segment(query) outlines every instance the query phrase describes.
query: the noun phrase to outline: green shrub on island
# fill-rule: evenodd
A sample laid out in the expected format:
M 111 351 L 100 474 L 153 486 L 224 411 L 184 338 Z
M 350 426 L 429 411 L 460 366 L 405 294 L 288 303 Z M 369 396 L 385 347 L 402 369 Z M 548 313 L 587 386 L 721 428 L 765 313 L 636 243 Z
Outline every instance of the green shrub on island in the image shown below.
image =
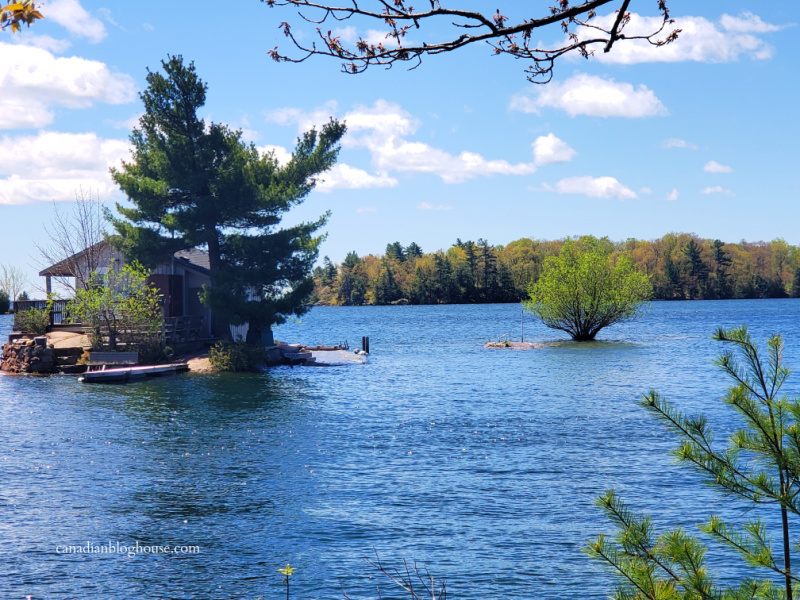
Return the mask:
M 538 316 L 547 327 L 567 332 L 575 341 L 593 341 L 599 331 L 613 324 L 634 319 L 641 315 L 644 303 L 651 298 L 653 291 L 649 276 L 638 268 L 626 253 L 611 253 L 598 239 L 587 237 L 577 242 L 567 240 L 557 255 L 546 258 L 539 281 L 529 286 L 530 300 L 524 303 L 526 311 Z
M 213 367 L 220 371 L 229 372 L 251 372 L 258 371 L 261 366 L 266 362 L 266 353 L 263 346 L 232 342 L 218 342 L 211 347 L 209 353 L 209 359 Z
M 45 335 L 50 324 L 50 315 L 48 309 L 37 309 L 32 307 L 24 311 L 17 312 L 15 316 L 15 328 L 21 332 L 37 335 Z
M 92 349 L 117 350 L 120 345 L 147 353 L 161 348 L 161 338 L 163 326 L 163 315 L 158 291 L 148 280 L 149 272 L 137 263 L 127 264 L 122 268 L 114 260 L 105 274 L 91 273 L 89 289 L 77 289 L 74 297 L 67 307 L 69 319 L 86 325 Z

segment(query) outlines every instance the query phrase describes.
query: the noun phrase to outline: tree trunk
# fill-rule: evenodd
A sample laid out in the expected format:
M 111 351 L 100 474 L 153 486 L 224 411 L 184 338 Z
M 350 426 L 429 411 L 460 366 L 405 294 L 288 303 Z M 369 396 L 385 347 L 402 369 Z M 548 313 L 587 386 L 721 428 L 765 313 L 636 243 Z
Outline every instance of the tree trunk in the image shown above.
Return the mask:
M 257 321 L 251 319 L 249 322 L 249 326 L 245 342 L 249 345 L 256 345 L 261 344 L 262 339 L 262 335 L 261 324 Z
M 207 226 L 205 230 L 206 243 L 208 248 L 210 277 L 212 287 L 217 284 L 217 274 L 221 267 L 221 251 L 219 241 L 219 234 L 214 226 Z M 216 313 L 212 308 L 211 315 L 211 330 L 213 335 L 220 339 L 226 340 L 230 338 L 230 330 L 227 323 L 223 323 Z

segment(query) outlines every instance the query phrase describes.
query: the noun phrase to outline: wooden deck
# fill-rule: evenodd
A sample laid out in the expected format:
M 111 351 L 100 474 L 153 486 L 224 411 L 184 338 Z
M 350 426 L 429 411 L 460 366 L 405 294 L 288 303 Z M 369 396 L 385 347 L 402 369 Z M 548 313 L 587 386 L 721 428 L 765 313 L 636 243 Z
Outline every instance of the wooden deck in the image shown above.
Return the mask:
M 79 380 L 85 383 L 123 383 L 143 379 L 149 377 L 156 377 L 175 374 L 188 371 L 189 367 L 187 363 L 174 363 L 165 365 L 143 366 L 123 367 L 92 371 L 87 371 Z

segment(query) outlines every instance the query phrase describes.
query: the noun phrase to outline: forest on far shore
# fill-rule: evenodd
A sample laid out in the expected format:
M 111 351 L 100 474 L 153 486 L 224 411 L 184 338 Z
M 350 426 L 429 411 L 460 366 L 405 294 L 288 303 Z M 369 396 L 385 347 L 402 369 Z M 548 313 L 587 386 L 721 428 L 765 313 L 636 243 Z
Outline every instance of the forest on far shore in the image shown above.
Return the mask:
M 327 255 L 313 273 L 315 286 L 311 302 L 322 305 L 380 305 L 405 302 L 417 304 L 518 302 L 528 297 L 527 287 L 538 279 L 545 259 L 559 252 L 565 239 L 549 241 L 523 238 L 504 245 L 493 246 L 481 238 L 477 242 L 457 240 L 450 248 L 427 253 L 415 242 L 405 246 L 398 242 L 388 244 L 384 255 L 359 256 L 351 251 L 340 264 L 333 264 Z M 653 299 L 662 300 L 779 298 L 800 296 L 800 248 L 779 239 L 768 242 L 745 242 L 731 243 L 706 239 L 688 233 L 669 233 L 656 240 L 628 240 L 618 243 L 605 238 L 597 240 L 588 236 L 575 240 L 594 240 L 609 254 L 627 252 L 636 264 L 651 277 L 654 292 Z

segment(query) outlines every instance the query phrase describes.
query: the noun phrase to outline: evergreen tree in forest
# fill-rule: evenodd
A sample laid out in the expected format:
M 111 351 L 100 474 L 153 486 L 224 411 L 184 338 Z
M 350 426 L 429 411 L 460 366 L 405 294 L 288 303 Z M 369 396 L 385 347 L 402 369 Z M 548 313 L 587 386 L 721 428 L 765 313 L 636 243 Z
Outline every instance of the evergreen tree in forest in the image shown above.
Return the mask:
M 688 291 L 690 300 L 695 298 L 702 297 L 705 283 L 708 276 L 708 268 L 702 258 L 702 247 L 697 244 L 692 238 L 683 249 L 683 253 L 687 259 L 688 263 L 688 268 L 687 266 L 689 281 Z
M 497 296 L 496 289 L 497 282 L 496 279 L 496 259 L 494 250 L 485 239 L 479 238 L 477 245 L 480 257 L 480 261 L 482 266 L 482 275 L 480 284 L 481 292 L 481 300 L 485 302 L 494 302 Z
M 459 289 L 458 284 L 453 272 L 453 268 L 449 259 L 441 251 L 433 254 L 438 279 L 439 301 L 443 303 L 451 303 L 456 302 L 459 296 Z
M 132 160 L 111 171 L 114 180 L 133 203 L 133 207 L 116 206 L 123 218 L 112 221 L 117 233 L 113 241 L 129 259 L 137 259 L 151 268 L 169 259 L 175 251 L 199 246 L 208 250 L 211 282 L 201 293 L 202 302 L 214 310 L 218 319 L 214 329 L 219 335 L 227 330 L 226 324 L 249 322 L 248 342 L 260 342 L 262 331 L 284 321 L 287 315 L 302 314 L 313 285 L 310 275 L 322 238 L 318 233 L 329 216 L 279 229 L 284 214 L 307 198 L 319 176 L 335 163 L 346 126 L 332 119 L 318 131 L 313 129 L 300 136 L 290 162 L 282 167 L 272 153 L 262 154 L 253 145 L 242 142 L 241 133 L 219 123 L 206 123 L 197 113 L 205 105 L 207 86 L 196 73 L 193 63 L 185 65 L 181 56 L 173 56 L 162 62 L 163 73 L 148 72 L 146 90 L 140 94 L 145 112 L 131 135 Z
M 402 292 L 396 280 L 389 261 L 384 260 L 378 275 L 375 279 L 373 287 L 374 304 L 388 304 L 402 298 Z
M 436 304 L 441 302 L 442 290 L 440 280 L 440 276 L 437 266 L 437 261 L 429 256 L 416 261 L 414 272 L 410 284 L 410 293 L 413 303 L 418 304 Z
M 363 304 L 365 300 L 368 287 L 365 277 L 362 273 L 362 268 L 363 262 L 356 252 L 350 251 L 346 256 L 342 264 L 342 268 L 339 277 L 339 283 L 338 298 L 339 302 L 345 305 L 349 305 L 358 306 Z
M 335 280 L 337 275 L 337 269 L 328 256 L 325 256 L 323 260 L 323 265 L 321 269 L 320 274 L 322 284 L 326 286 L 330 286 Z
M 727 277 L 727 269 L 732 262 L 730 255 L 723 247 L 724 243 L 718 239 L 714 239 L 710 245 L 715 265 L 715 285 L 716 297 L 722 299 L 730 298 L 732 294 L 730 288 Z
M 415 242 L 411 242 L 405 249 L 405 253 L 408 260 L 411 260 L 423 257 L 423 251 L 421 247 L 417 244 Z
M 399 262 L 404 262 L 406 259 L 406 253 L 402 245 L 399 241 L 397 241 L 387 245 L 385 254 L 386 258 L 395 260 Z

